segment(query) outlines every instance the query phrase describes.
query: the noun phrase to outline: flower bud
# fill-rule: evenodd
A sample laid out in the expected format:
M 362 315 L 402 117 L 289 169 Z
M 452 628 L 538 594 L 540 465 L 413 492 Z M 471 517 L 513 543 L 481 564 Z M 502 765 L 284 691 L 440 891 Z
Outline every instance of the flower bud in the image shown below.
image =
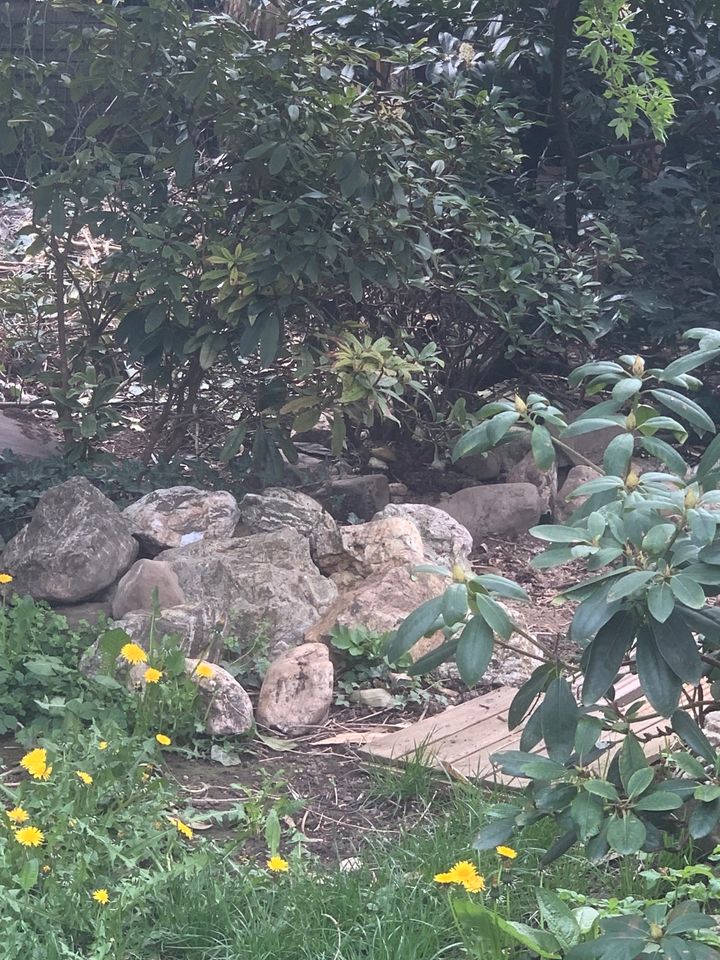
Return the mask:
M 642 377 L 645 370 L 645 363 L 643 358 L 638 355 L 633 362 L 631 369 L 631 371 L 634 377 Z
M 520 396 L 516 395 L 514 401 L 515 411 L 522 415 L 526 413 L 528 408 L 525 402 Z
M 649 924 L 649 936 L 652 941 L 658 942 L 662 939 L 664 932 L 663 928 L 658 924 L 654 922 Z
M 454 582 L 459 583 L 464 583 L 467 578 L 467 572 L 463 566 L 459 563 L 455 563 L 452 568 L 452 577 Z
M 626 418 L 625 426 L 627 430 L 631 431 L 635 429 L 637 425 L 636 415 L 631 411 Z
M 625 481 L 625 488 L 630 491 L 636 489 L 640 481 L 639 476 L 635 472 L 631 470 L 628 474 Z
M 690 509 L 695 507 L 697 505 L 699 498 L 697 491 L 694 487 L 689 487 L 686 491 L 684 498 L 684 505 L 686 509 Z

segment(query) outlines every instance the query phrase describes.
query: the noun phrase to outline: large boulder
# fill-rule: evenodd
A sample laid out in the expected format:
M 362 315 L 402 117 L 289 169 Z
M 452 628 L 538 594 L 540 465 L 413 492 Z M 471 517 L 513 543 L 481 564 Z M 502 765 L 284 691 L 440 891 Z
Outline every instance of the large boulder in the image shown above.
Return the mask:
M 319 643 L 305 643 L 287 652 L 270 665 L 262 683 L 257 706 L 257 719 L 259 724 L 276 729 L 285 734 L 295 736 L 311 731 L 326 720 L 332 700 L 334 673 L 327 646 Z
M 517 536 L 526 532 L 539 521 L 544 512 L 544 505 L 537 487 L 529 483 L 506 483 L 471 487 L 463 489 L 436 504 L 471 532 L 476 547 L 486 536 Z
M 403 517 L 409 519 L 417 528 L 422 540 L 425 559 L 429 562 L 451 567 L 453 563 L 465 561 L 469 558 L 473 545 L 472 537 L 468 530 L 442 510 L 426 504 L 390 504 L 377 514 L 374 519 L 383 519 L 389 517 Z
M 156 617 L 149 611 L 135 611 L 112 623 L 113 627 L 123 629 L 134 642 L 146 649 L 150 646 L 151 635 L 154 643 L 168 636 L 176 637 L 180 648 L 187 657 L 206 657 L 217 661 L 223 654 L 225 621 L 221 610 L 211 602 L 196 602 L 183 604 L 165 609 Z
M 138 544 L 131 534 L 129 525 L 115 505 L 84 478 L 76 477 L 45 491 L 40 498 L 29 523 L 8 544 L 2 554 L 0 567 L 14 577 L 13 588 L 19 593 L 56 603 L 76 603 L 92 597 L 110 585 L 129 568 L 138 553 Z
M 259 638 L 267 637 L 269 656 L 276 656 L 284 650 L 302 642 L 304 633 L 337 598 L 337 589 L 334 583 L 320 574 L 310 555 L 308 540 L 295 530 L 285 527 L 272 532 L 231 539 L 203 540 L 164 552 L 160 558 L 170 564 L 189 602 L 210 602 L 226 621 L 226 634 L 240 638 L 249 646 Z
M 181 588 L 176 574 L 170 565 L 162 561 L 146 559 L 139 559 L 120 580 L 112 602 L 112 617 L 117 620 L 134 611 L 150 611 L 153 607 L 153 598 L 156 590 L 159 609 L 183 605 L 186 598 Z
M 393 516 L 341 528 L 342 552 L 331 558 L 326 559 L 325 572 L 330 573 L 333 579 L 339 586 L 346 587 L 354 584 L 358 581 L 400 565 L 421 563 L 425 560 L 424 546 L 417 526 L 407 517 Z
M 124 514 L 132 526 L 134 534 L 151 554 L 167 549 L 209 538 L 231 538 L 239 518 L 238 506 L 234 497 L 226 491 L 204 491 L 191 486 L 176 486 L 151 492 L 124 510 Z
M 252 534 L 272 532 L 283 527 L 289 527 L 296 530 L 309 541 L 311 556 L 322 569 L 324 559 L 342 552 L 342 540 L 337 523 L 318 501 L 301 492 L 283 488 L 268 488 L 261 494 L 247 494 L 239 504 L 241 532 Z
M 536 463 L 532 453 L 528 453 L 518 462 L 508 470 L 506 477 L 506 483 L 530 483 L 536 487 L 541 499 L 544 513 L 553 514 L 558 494 L 558 479 L 557 466 L 555 460 L 548 469 L 541 469 Z
M 192 680 L 198 687 L 199 698 L 205 723 L 206 733 L 213 736 L 229 736 L 246 734 L 253 728 L 254 716 L 252 703 L 246 691 L 228 671 L 214 663 L 208 665 L 212 670 L 212 677 L 201 676 L 196 671 L 201 661 L 196 659 L 186 659 L 185 667 Z
M 112 617 L 112 606 L 110 600 L 102 600 L 98 601 L 89 601 L 84 603 L 68 605 L 61 605 L 54 607 L 54 612 L 64 617 L 70 629 L 74 630 L 86 625 L 93 628 L 103 624 Z
M 349 477 L 331 481 L 318 492 L 317 497 L 323 505 L 336 520 L 343 521 L 350 519 L 364 521 L 369 520 L 390 502 L 389 482 L 386 476 L 379 474 L 366 475 Z
M 391 568 L 361 582 L 352 589 L 342 592 L 337 600 L 305 634 L 306 642 L 330 643 L 332 631 L 336 626 L 355 627 L 361 626 L 381 634 L 395 630 L 406 617 L 421 604 L 440 595 L 448 585 L 448 581 L 442 577 L 430 574 L 413 575 L 409 566 Z M 423 638 L 420 642 L 424 649 L 417 651 L 413 648 L 412 656 L 420 655 L 428 645 Z M 436 636 L 442 640 L 442 632 Z
M 60 452 L 59 446 L 50 430 L 26 411 L 7 408 L 0 412 L 0 452 L 10 449 L 16 457 L 26 460 L 46 458 L 56 455 Z

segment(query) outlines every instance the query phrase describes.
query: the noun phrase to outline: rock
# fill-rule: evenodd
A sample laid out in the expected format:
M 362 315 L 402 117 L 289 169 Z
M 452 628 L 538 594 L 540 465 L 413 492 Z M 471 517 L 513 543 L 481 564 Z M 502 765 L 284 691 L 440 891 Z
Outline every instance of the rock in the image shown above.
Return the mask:
M 327 647 L 319 643 L 306 643 L 288 651 L 270 665 L 262 683 L 257 706 L 257 719 L 262 725 L 274 728 L 287 735 L 294 736 L 308 732 L 325 721 L 332 701 L 334 674 Z
M 45 491 L 40 498 L 29 523 L 8 544 L 3 552 L 0 567 L 14 576 L 13 589 L 20 594 L 27 594 L 37 599 L 63 604 L 79 602 L 93 597 L 123 574 L 135 559 L 138 549 L 127 522 L 114 504 L 84 478 L 76 477 Z
M 285 527 L 272 532 L 237 538 L 200 541 L 164 552 L 159 558 L 169 563 L 177 575 L 182 590 L 190 602 L 210 602 L 227 621 L 226 634 L 240 638 L 249 647 L 264 637 L 268 638 L 268 655 L 276 656 L 289 647 L 302 643 L 304 633 L 337 598 L 337 588 L 333 582 L 320 574 L 310 555 L 308 540 L 295 530 Z
M 283 527 L 290 527 L 309 540 L 311 555 L 320 568 L 324 567 L 324 558 L 342 553 L 342 540 L 337 523 L 319 502 L 301 492 L 283 488 L 268 488 L 261 494 L 249 494 L 244 497 L 239 506 L 241 529 L 251 534 L 270 532 Z
M 53 435 L 44 425 L 26 411 L 8 408 L 0 412 L 0 453 L 9 449 L 16 457 L 27 460 L 48 458 L 56 455 L 61 451 Z
M 374 517 L 375 520 L 391 517 L 404 517 L 410 520 L 417 528 L 422 540 L 425 560 L 451 568 L 455 561 L 467 561 L 472 550 L 473 540 L 468 530 L 442 510 L 426 504 L 390 504 Z
M 561 462 L 577 465 L 588 466 L 581 460 L 581 456 L 595 464 L 602 466 L 605 451 L 611 440 L 617 436 L 626 432 L 624 428 L 618 425 L 606 427 L 574 437 L 562 440 L 563 444 L 570 450 L 562 450 L 559 454 Z
M 186 599 L 175 573 L 171 566 L 164 561 L 144 559 L 139 559 L 130 569 L 119 582 L 112 604 L 112 617 L 117 620 L 134 611 L 151 611 L 153 607 L 153 593 L 157 589 L 159 609 L 183 605 Z
M 113 627 L 121 628 L 137 643 L 146 649 L 149 645 L 151 628 L 156 641 L 168 636 L 177 636 L 179 646 L 185 655 L 191 657 L 203 656 L 211 660 L 219 660 L 222 655 L 224 646 L 224 630 L 225 622 L 222 614 L 213 603 L 188 603 L 165 609 L 154 621 L 151 613 L 147 611 L 135 611 L 112 623 Z
M 74 630 L 82 624 L 86 624 L 91 628 L 112 617 L 112 606 L 110 601 L 89 601 L 89 602 L 72 605 L 63 605 L 54 607 L 54 613 L 63 616 L 66 620 L 69 628 Z
M 125 516 L 132 525 L 134 534 L 151 554 L 155 554 L 162 550 L 209 538 L 224 538 L 232 536 L 239 518 L 237 502 L 231 494 L 225 491 L 204 491 L 191 486 L 177 486 L 156 490 L 146 495 L 123 511 Z
M 506 483 L 471 487 L 457 492 L 445 500 L 439 502 L 438 506 L 470 531 L 474 543 L 477 547 L 486 536 L 516 536 L 527 532 L 530 528 L 538 523 L 544 511 L 541 497 L 536 487 L 528 483 Z
M 377 710 L 384 710 L 393 709 L 396 705 L 395 697 L 387 690 L 382 688 L 371 688 L 367 689 L 360 689 L 352 691 L 349 698 L 351 702 Z
M 602 474 L 598 471 L 584 465 L 580 465 L 571 468 L 559 491 L 556 502 L 555 517 L 560 523 L 566 523 L 572 513 L 584 504 L 588 498 L 584 497 L 568 499 L 575 489 L 584 483 L 597 478 Z
M 366 580 L 340 595 L 337 600 L 305 634 L 305 641 L 330 643 L 332 629 L 337 625 L 351 627 L 362 626 L 383 635 L 395 630 L 404 619 L 422 603 L 440 595 L 449 583 L 446 579 L 432 574 L 422 574 L 412 575 L 410 567 L 406 565 L 389 569 Z M 424 651 L 425 638 L 411 652 L 416 659 Z
M 389 484 L 386 476 L 378 474 L 356 476 L 331 481 L 317 495 L 318 499 L 336 520 L 344 521 L 353 516 L 362 521 L 370 520 L 374 515 L 385 507 L 390 502 Z
M 342 540 L 342 552 L 333 558 L 326 558 L 325 570 L 339 586 L 347 587 L 358 581 L 390 568 L 405 564 L 423 563 L 425 556 L 423 543 L 417 526 L 408 517 L 386 517 L 365 523 L 340 528 Z
M 391 503 L 403 503 L 408 494 L 408 488 L 405 483 L 396 482 L 392 483 L 389 483 L 389 494 Z
M 215 736 L 229 736 L 246 734 L 253 728 L 254 718 L 252 703 L 246 691 L 230 673 L 215 663 L 210 664 L 214 675 L 209 678 L 200 677 L 195 671 L 201 660 L 187 659 L 185 665 L 187 671 L 198 687 L 206 733 Z
M 455 469 L 477 481 L 490 482 L 498 479 L 502 472 L 503 466 L 502 459 L 496 450 L 492 450 L 485 454 L 471 454 L 458 460 L 455 465 Z
M 557 466 L 555 462 L 546 470 L 541 469 L 536 463 L 532 453 L 528 453 L 507 472 L 506 479 L 507 483 L 530 483 L 537 488 L 542 502 L 544 513 L 554 514 L 558 492 L 558 481 Z

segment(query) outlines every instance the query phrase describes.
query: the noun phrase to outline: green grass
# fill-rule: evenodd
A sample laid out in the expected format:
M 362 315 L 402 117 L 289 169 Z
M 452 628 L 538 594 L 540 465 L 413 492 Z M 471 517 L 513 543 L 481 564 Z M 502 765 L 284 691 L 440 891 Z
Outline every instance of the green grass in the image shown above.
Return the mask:
M 452 921 L 445 891 L 433 883 L 433 875 L 461 859 L 475 859 L 470 843 L 480 823 L 484 803 L 475 791 L 463 787 L 437 803 L 439 817 L 404 834 L 398 844 L 372 843 L 361 853 L 361 869 L 347 872 L 314 864 L 309 860 L 293 863 L 289 874 L 269 879 L 241 865 L 229 864 L 224 873 L 210 865 L 189 877 L 179 876 L 160 890 L 155 903 L 147 903 L 147 923 L 131 930 L 126 955 L 134 960 L 336 960 L 452 960 L 467 956 Z M 503 894 L 501 909 L 514 919 L 530 919 L 535 908 L 534 890 L 538 884 L 617 894 L 617 880 L 569 853 L 553 868 L 541 873 L 536 865 L 548 839 L 537 832 L 526 838 L 512 872 L 519 877 Z M 497 857 L 491 853 L 481 855 L 480 870 L 490 876 L 497 868 Z

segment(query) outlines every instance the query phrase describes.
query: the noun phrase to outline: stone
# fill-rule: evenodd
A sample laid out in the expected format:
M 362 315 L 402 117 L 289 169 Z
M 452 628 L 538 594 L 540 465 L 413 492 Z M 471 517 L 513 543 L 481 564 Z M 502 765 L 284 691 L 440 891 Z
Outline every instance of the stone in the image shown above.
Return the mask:
M 403 503 L 407 497 L 409 492 L 407 485 L 400 482 L 389 483 L 389 487 L 390 503 Z
M 472 551 L 473 544 L 472 537 L 468 530 L 442 510 L 426 504 L 390 504 L 374 517 L 375 520 L 390 517 L 407 517 L 417 528 L 421 537 L 426 561 L 451 568 L 453 563 L 467 561 Z
M 218 660 L 222 656 L 224 645 L 224 630 L 225 624 L 221 611 L 212 603 L 196 602 L 183 604 L 163 610 L 154 620 L 151 611 L 137 611 L 127 614 L 121 619 L 112 621 L 112 627 L 123 629 L 134 642 L 147 649 L 150 641 L 151 629 L 155 640 L 160 640 L 168 636 L 177 636 L 179 647 L 187 657 L 205 657 L 211 660 Z
M 84 624 L 90 627 L 94 627 L 111 618 L 112 614 L 112 606 L 110 601 L 89 601 L 84 603 L 69 605 L 54 606 L 54 613 L 63 616 L 66 620 L 69 628 L 74 630 Z
M 475 546 L 479 546 L 486 536 L 517 536 L 526 532 L 539 521 L 544 512 L 542 499 L 537 488 L 531 483 L 508 483 L 478 486 L 462 489 L 437 505 L 470 531 Z
M 581 484 L 600 477 L 600 472 L 590 467 L 579 465 L 571 468 L 558 493 L 555 511 L 555 519 L 562 523 L 566 523 L 573 512 L 580 508 L 586 501 L 587 497 L 579 497 L 572 499 L 567 499 Z
M 531 440 L 529 431 L 523 430 L 513 430 L 507 435 L 507 440 L 503 442 L 485 454 L 471 454 L 457 461 L 455 468 L 479 481 L 490 482 L 506 476 L 531 450 Z
M 195 672 L 201 661 L 196 659 L 186 659 L 185 668 L 198 688 L 206 733 L 213 736 L 231 736 L 247 734 L 252 728 L 254 723 L 254 715 L 252 703 L 246 691 L 236 679 L 225 669 L 214 663 L 209 664 L 214 674 L 210 678 L 201 677 Z
M 139 559 L 127 572 L 119 582 L 112 603 L 112 617 L 117 620 L 134 611 L 151 611 L 153 607 L 153 593 L 157 590 L 159 608 L 163 609 L 184 604 L 186 599 L 180 585 L 176 574 L 170 565 L 163 561 L 146 559 Z
M 386 476 L 379 474 L 370 474 L 339 479 L 330 482 L 317 494 L 317 498 L 334 518 L 339 521 L 346 521 L 350 516 L 362 521 L 368 521 L 390 502 L 389 482 Z
M 318 501 L 301 492 L 283 488 L 268 488 L 261 494 L 247 494 L 239 504 L 241 532 L 253 534 L 270 532 L 286 526 L 294 529 L 309 540 L 311 555 L 319 567 L 323 567 L 325 558 L 342 552 L 342 540 L 337 523 Z
M 339 586 L 349 586 L 372 575 L 403 564 L 418 564 L 424 561 L 425 555 L 423 543 L 417 526 L 407 517 L 392 516 L 374 520 L 367 523 L 341 527 L 342 552 L 326 563 L 325 570 Z
M 395 697 L 387 690 L 383 688 L 369 688 L 352 691 L 349 698 L 350 702 L 376 710 L 385 710 L 392 709 L 397 705 Z
M 239 638 L 250 648 L 260 638 L 267 638 L 268 655 L 272 657 L 302 642 L 305 632 L 337 598 L 337 586 L 321 574 L 311 559 L 308 540 L 294 529 L 284 527 L 272 532 L 228 539 L 206 539 L 164 552 L 159 558 L 169 563 L 177 575 L 182 590 L 190 603 L 210 602 L 226 622 L 226 634 Z
M 224 538 L 232 536 L 239 519 L 238 503 L 231 494 L 225 491 L 204 491 L 191 486 L 177 486 L 156 490 L 146 495 L 123 511 L 125 517 L 130 521 L 134 533 L 149 553 L 156 554 L 160 551 L 209 538 Z
M 0 567 L 14 577 L 13 588 L 17 593 L 59 604 L 76 603 L 93 597 L 116 580 L 130 567 L 138 552 L 138 545 L 131 533 L 129 525 L 116 506 L 84 478 L 75 477 L 45 491 L 40 498 L 29 523 L 8 544 L 2 554 Z
M 509 469 L 506 476 L 506 483 L 531 483 L 537 488 L 543 505 L 543 513 L 550 514 L 554 513 L 556 501 L 558 494 L 558 477 L 556 461 L 546 470 L 540 469 L 531 452 L 524 456 L 521 460 Z
M 342 592 L 336 601 L 305 634 L 306 642 L 330 643 L 333 628 L 337 626 L 355 627 L 361 626 L 381 634 L 392 632 L 414 610 L 423 603 L 442 594 L 450 581 L 437 575 L 420 573 L 413 575 L 409 565 L 389 569 L 360 582 L 352 589 Z M 424 637 L 417 646 L 427 643 Z M 413 656 L 418 656 L 425 651 L 421 650 Z M 443 636 L 440 631 L 437 635 L 441 640 Z
M 306 643 L 288 651 L 270 665 L 262 683 L 257 706 L 257 717 L 258 723 L 278 730 L 286 735 L 295 736 L 312 731 L 316 727 L 324 723 L 328 715 L 333 695 L 334 672 L 327 647 L 319 643 Z
M 559 453 L 560 461 L 568 464 L 589 466 L 583 462 L 583 457 L 601 468 L 605 451 L 611 440 L 627 431 L 621 425 L 605 427 L 577 436 L 562 440 L 566 449 L 562 449 Z M 572 417 L 567 421 L 572 422 Z
M 59 454 L 60 448 L 52 432 L 33 416 L 26 411 L 17 409 L 7 408 L 0 412 L 0 454 L 6 450 L 10 450 L 14 456 L 26 460 L 47 458 Z

